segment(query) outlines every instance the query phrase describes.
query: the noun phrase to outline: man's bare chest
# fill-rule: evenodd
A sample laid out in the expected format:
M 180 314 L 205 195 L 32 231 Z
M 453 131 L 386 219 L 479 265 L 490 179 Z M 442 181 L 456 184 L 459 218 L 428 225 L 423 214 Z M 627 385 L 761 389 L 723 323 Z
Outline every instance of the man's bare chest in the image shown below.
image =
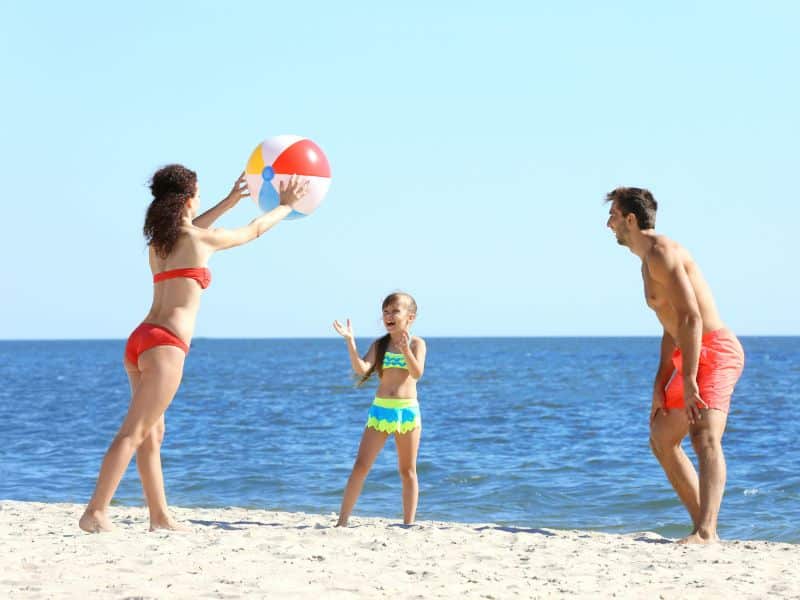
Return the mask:
M 645 298 L 648 306 L 657 312 L 669 305 L 666 289 L 659 283 L 650 277 L 643 268 L 642 274 Z

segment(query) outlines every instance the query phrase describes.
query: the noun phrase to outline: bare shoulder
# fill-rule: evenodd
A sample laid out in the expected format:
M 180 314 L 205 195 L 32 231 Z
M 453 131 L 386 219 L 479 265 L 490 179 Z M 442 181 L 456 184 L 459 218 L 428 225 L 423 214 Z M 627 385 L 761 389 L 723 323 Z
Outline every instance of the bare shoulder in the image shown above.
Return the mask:
M 410 343 L 411 348 L 415 351 L 422 350 L 426 349 L 426 343 L 424 339 L 420 337 L 416 336 L 412 336 Z
M 657 279 L 682 265 L 688 255 L 685 249 L 679 244 L 663 235 L 660 235 L 655 238 L 654 244 L 645 256 L 644 262 L 649 272 Z
M 213 239 L 215 235 L 218 235 L 220 228 L 204 228 L 192 225 L 194 226 L 182 228 L 182 232 L 195 242 L 208 243 Z
M 183 259 L 193 263 L 201 262 L 203 265 L 215 250 L 215 233 L 221 230 L 208 229 L 196 226 L 182 227 L 180 239 L 176 247 L 183 255 Z

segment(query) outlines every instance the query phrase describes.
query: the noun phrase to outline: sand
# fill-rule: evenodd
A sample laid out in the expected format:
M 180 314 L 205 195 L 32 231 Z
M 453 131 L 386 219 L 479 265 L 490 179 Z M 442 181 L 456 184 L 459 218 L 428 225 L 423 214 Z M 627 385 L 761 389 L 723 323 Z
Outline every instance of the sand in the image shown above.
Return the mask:
M 334 528 L 335 516 L 233 508 L 203 509 L 173 508 L 174 515 L 191 529 L 188 533 L 148 532 L 147 510 L 137 507 L 112 507 L 111 516 L 118 529 L 108 534 L 85 534 L 76 527 L 82 505 L 1 501 L 0 506 L 0 598 L 381 598 L 548 598 L 552 597 L 681 598 L 800 598 L 800 545 L 759 541 L 729 541 L 705 547 L 680 546 L 654 533 L 615 534 L 425 521 L 409 528 L 387 519 L 353 517 L 349 528 Z

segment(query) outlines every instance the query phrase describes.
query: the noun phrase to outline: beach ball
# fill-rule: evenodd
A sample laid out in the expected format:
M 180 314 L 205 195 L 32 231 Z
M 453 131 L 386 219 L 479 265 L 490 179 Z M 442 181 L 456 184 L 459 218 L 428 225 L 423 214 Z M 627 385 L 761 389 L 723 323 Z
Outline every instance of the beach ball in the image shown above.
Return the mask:
M 309 181 L 308 193 L 296 203 L 287 219 L 295 219 L 311 214 L 321 203 L 330 187 L 331 179 L 330 167 L 325 155 L 319 146 L 309 139 L 293 135 L 279 135 L 266 139 L 256 147 L 250 156 L 245 169 L 246 181 L 252 197 L 262 211 L 269 211 L 279 205 L 279 186 L 281 182 L 287 182 L 294 173 Z

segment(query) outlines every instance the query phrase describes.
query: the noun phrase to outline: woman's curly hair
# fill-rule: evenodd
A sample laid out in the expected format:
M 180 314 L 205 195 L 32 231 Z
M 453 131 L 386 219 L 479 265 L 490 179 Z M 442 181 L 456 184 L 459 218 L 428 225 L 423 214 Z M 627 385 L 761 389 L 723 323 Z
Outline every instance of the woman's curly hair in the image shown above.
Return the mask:
M 194 195 L 197 189 L 197 176 L 195 172 L 179 164 L 172 164 L 159 169 L 152 177 L 149 187 L 153 196 L 153 200 L 147 210 L 143 231 L 148 244 L 152 246 L 159 257 L 165 258 L 171 253 L 177 241 L 180 231 L 182 209 L 187 201 Z

